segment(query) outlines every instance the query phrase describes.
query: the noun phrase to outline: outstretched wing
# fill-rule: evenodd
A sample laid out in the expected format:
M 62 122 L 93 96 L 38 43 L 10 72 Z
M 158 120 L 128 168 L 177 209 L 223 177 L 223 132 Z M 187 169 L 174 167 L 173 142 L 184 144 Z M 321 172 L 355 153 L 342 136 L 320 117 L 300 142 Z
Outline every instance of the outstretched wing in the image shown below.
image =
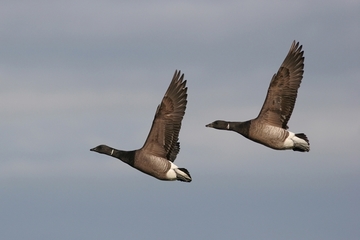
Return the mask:
M 265 101 L 259 114 L 256 120 L 265 122 L 268 124 L 286 129 L 288 128 L 287 124 L 291 116 L 296 100 L 298 89 L 300 86 L 301 81 L 303 77 L 304 60 L 302 46 L 294 41 L 284 61 L 278 71 L 273 77 L 270 83 Z
M 173 162 L 175 159 L 180 149 L 180 145 L 178 141 L 179 132 L 181 127 L 181 122 L 185 113 L 187 101 L 187 93 L 186 80 L 184 80 L 184 74 L 176 70 L 172 80 L 162 100 L 161 104 L 157 108 L 150 132 L 142 149 L 147 152 L 156 156 L 165 158 Z

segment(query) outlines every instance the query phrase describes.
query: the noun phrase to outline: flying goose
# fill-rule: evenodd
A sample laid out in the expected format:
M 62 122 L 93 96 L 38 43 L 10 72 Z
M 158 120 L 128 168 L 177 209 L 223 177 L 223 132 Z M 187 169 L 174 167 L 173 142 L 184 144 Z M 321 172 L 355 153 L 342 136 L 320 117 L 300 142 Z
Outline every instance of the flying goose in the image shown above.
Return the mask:
M 184 82 L 184 74 L 176 70 L 172 80 L 160 104 L 157 108 L 150 132 L 142 148 L 131 151 L 126 151 L 120 150 L 104 145 L 100 145 L 90 150 L 117 158 L 144 173 L 154 177 L 160 180 L 177 180 L 187 182 L 191 182 L 192 179 L 188 170 L 184 168 L 179 168 L 173 163 L 180 149 L 180 145 L 178 141 L 178 137 L 181 126 L 181 122 L 185 113 L 187 101 L 187 94 L 186 79 Z
M 265 101 L 257 118 L 243 122 L 233 122 L 218 120 L 206 125 L 206 127 L 211 127 L 216 129 L 234 131 L 251 140 L 277 150 L 282 150 L 291 149 L 295 151 L 306 152 L 310 151 L 310 145 L 307 136 L 303 133 L 294 133 L 287 130 L 288 128 L 287 124 L 291 116 L 295 103 L 299 86 L 303 77 L 304 60 L 302 46 L 294 41 L 291 46 L 289 52 L 277 73 L 272 77 Z

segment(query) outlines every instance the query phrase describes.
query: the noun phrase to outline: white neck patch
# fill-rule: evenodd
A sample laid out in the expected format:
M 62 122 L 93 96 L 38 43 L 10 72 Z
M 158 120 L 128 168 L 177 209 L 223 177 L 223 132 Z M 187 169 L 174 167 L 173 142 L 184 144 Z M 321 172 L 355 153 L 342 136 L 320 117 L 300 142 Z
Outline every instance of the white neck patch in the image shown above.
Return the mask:
M 228 122 L 227 127 L 228 131 L 230 128 L 230 124 Z
M 112 149 L 111 153 L 111 157 L 113 155 L 114 149 Z

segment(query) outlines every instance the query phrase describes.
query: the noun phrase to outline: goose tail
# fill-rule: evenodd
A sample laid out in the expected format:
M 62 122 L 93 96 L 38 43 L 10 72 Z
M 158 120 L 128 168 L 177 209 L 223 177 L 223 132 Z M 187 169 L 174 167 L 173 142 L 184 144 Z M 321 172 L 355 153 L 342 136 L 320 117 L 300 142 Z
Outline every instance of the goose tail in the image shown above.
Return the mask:
M 309 141 L 307 137 L 304 133 L 297 133 L 293 139 L 294 143 L 293 151 L 308 152 L 310 151 L 310 145 Z
M 175 168 L 174 171 L 176 172 L 176 176 L 177 180 L 185 182 L 191 182 L 192 180 L 192 179 L 188 170 L 184 168 Z

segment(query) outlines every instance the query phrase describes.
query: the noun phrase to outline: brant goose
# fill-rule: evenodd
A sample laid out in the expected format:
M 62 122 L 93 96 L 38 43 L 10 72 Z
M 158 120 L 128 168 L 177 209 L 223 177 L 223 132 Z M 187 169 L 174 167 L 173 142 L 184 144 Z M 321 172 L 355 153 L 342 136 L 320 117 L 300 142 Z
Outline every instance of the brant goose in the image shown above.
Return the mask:
M 157 108 L 150 132 L 142 148 L 131 151 L 126 151 L 120 150 L 104 145 L 100 145 L 90 150 L 117 158 L 144 173 L 152 176 L 160 180 L 177 180 L 187 182 L 191 182 L 192 179 L 187 169 L 183 168 L 179 168 L 173 163 L 180 149 L 180 145 L 178 141 L 178 137 L 181 126 L 181 122 L 185 113 L 187 101 L 187 94 L 186 79 L 184 82 L 184 74 L 176 70 L 172 80 L 160 104 Z
M 277 150 L 282 150 L 291 149 L 295 151 L 306 152 L 310 151 L 310 145 L 307 136 L 303 133 L 294 133 L 287 130 L 288 128 L 287 124 L 293 111 L 299 86 L 303 77 L 304 60 L 302 48 L 295 40 L 292 44 L 288 54 L 278 71 L 272 78 L 264 104 L 257 118 L 243 122 L 231 122 L 219 120 L 205 126 L 217 129 L 234 131 L 251 140 Z

